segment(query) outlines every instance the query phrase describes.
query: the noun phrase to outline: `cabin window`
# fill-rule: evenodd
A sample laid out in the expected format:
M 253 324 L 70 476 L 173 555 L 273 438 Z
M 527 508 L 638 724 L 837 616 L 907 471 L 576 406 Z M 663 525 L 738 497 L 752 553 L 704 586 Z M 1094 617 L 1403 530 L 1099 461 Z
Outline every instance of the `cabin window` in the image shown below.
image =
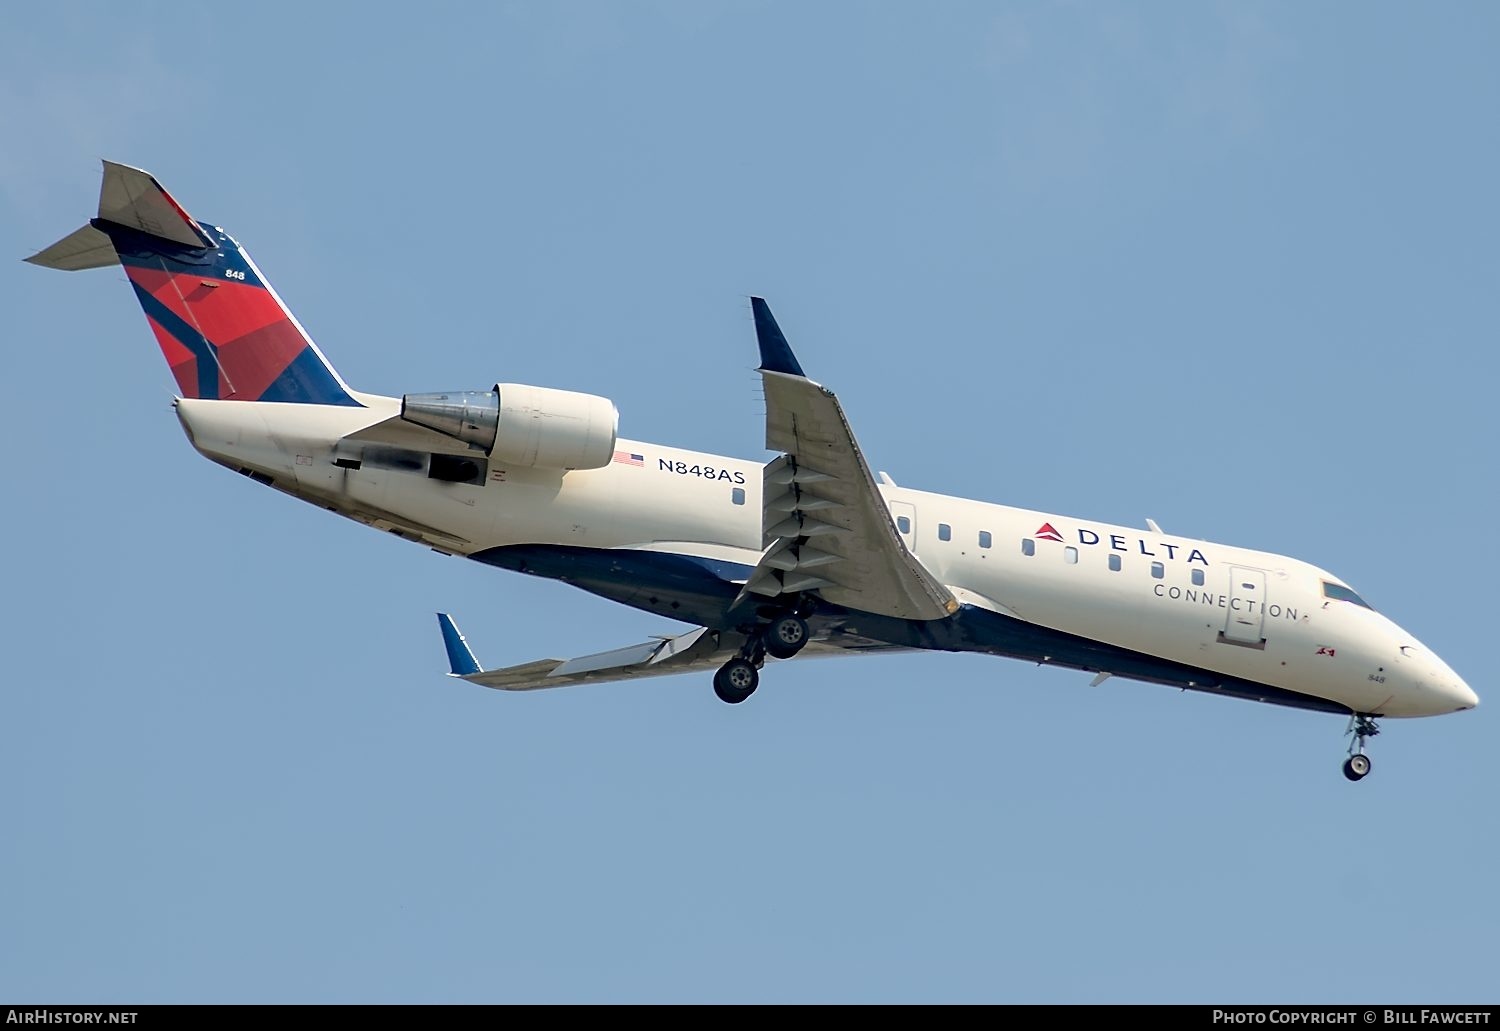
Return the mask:
M 1191 572 L 1191 576 L 1192 584 L 1196 586 L 1203 586 L 1205 582 L 1205 575 L 1203 570 L 1194 568 Z
M 736 505 L 744 505 L 746 501 L 746 493 L 744 488 L 738 487 L 732 488 L 732 502 Z
M 988 531 L 979 531 L 978 536 L 978 543 L 980 548 L 985 549 L 991 548 L 992 544 L 992 534 Z
M 1325 581 L 1323 585 L 1323 592 L 1325 597 L 1335 600 L 1347 601 L 1365 608 L 1372 608 L 1351 589 L 1345 586 Z
M 911 521 L 909 517 L 903 515 L 897 517 L 897 525 L 901 534 L 908 535 L 911 533 Z
M 1033 556 L 1035 553 L 1035 541 L 1032 539 L 1023 539 L 1021 543 L 1021 550 L 1024 556 Z
M 938 538 L 942 541 L 951 541 L 952 535 L 951 525 L 941 522 L 938 526 Z
M 1064 559 L 1067 564 L 1076 564 L 1078 560 L 1078 549 L 1073 546 L 1067 546 L 1064 550 Z
M 1164 564 L 1159 561 L 1151 563 L 1151 574 L 1153 578 L 1161 579 L 1165 576 Z
M 1122 567 L 1122 561 L 1120 555 L 1111 553 L 1108 557 L 1108 566 L 1111 571 L 1120 571 Z

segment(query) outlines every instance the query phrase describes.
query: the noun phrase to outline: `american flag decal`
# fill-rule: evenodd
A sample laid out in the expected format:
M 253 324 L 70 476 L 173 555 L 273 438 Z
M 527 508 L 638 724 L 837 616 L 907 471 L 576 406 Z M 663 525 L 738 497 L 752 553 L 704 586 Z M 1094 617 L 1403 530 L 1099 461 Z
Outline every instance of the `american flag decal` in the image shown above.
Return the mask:
M 616 451 L 613 456 L 613 462 L 638 467 L 643 467 L 644 462 L 644 458 L 641 454 Z

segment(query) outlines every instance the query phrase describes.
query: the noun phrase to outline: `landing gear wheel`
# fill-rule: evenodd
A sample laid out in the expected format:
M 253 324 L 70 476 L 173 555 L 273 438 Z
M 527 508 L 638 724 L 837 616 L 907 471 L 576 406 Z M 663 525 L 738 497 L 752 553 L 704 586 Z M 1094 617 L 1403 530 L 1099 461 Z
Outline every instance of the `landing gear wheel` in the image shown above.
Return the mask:
M 1357 713 L 1352 716 L 1347 734 L 1353 737 L 1349 747 L 1349 757 L 1343 765 L 1344 776 L 1351 781 L 1361 780 L 1369 773 L 1372 765 L 1371 761 L 1364 753 L 1366 740 L 1378 735 L 1381 731 L 1371 715 Z
M 714 689 L 717 696 L 727 704 L 738 704 L 747 699 L 758 687 L 759 674 L 754 665 L 742 658 L 734 658 L 725 663 L 714 675 Z
M 764 638 L 765 649 L 773 658 L 786 659 L 795 656 L 807 642 L 809 635 L 808 623 L 799 616 L 789 614 L 777 618 L 767 627 Z

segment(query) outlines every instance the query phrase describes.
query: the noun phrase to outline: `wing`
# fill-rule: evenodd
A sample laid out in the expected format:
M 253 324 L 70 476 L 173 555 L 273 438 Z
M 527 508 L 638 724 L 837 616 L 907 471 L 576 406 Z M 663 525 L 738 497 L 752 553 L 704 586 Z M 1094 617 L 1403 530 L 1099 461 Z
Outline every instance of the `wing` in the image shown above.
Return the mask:
M 437 614 L 450 666 L 450 676 L 499 690 L 524 691 L 581 684 L 614 682 L 669 675 L 716 670 L 738 653 L 746 638 L 737 632 L 698 628 L 680 636 L 656 638 L 640 644 L 568 660 L 553 658 L 487 671 L 479 665 L 461 632 L 447 613 Z M 847 656 L 902 649 L 850 635 L 846 638 L 810 641 L 795 658 Z
M 582 683 L 616 681 L 712 669 L 721 665 L 734 654 L 743 642 L 743 636 L 732 633 L 717 633 L 701 627 L 681 636 L 660 638 L 637 645 L 573 659 L 545 659 L 525 664 L 486 671 L 478 663 L 449 615 L 439 612 L 438 617 L 450 665 L 450 675 L 487 687 L 516 691 L 568 686 Z
M 753 595 L 773 598 L 805 592 L 814 593 L 834 604 L 896 618 L 931 620 L 946 618 L 959 608 L 954 596 L 925 569 L 905 547 L 834 393 L 807 378 L 763 298 L 752 298 L 766 400 L 766 447 L 784 454 L 764 468 L 763 557 L 745 585 L 741 601 Z

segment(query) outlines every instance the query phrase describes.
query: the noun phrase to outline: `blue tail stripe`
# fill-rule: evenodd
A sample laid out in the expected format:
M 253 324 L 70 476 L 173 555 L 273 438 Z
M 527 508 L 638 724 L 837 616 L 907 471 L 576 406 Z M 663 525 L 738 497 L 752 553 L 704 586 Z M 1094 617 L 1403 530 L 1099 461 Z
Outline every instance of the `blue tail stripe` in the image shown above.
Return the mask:
M 202 398 L 217 398 L 219 394 L 219 380 L 220 368 L 213 345 L 202 336 L 196 329 L 170 310 L 167 306 L 148 291 L 132 282 L 132 286 L 139 301 L 146 314 L 193 354 L 196 360 L 196 371 L 198 383 L 198 396 Z
M 364 407 L 361 403 L 348 395 L 335 379 L 322 359 L 311 347 L 306 347 L 262 393 L 259 400 L 273 402 L 310 403 L 351 407 Z

